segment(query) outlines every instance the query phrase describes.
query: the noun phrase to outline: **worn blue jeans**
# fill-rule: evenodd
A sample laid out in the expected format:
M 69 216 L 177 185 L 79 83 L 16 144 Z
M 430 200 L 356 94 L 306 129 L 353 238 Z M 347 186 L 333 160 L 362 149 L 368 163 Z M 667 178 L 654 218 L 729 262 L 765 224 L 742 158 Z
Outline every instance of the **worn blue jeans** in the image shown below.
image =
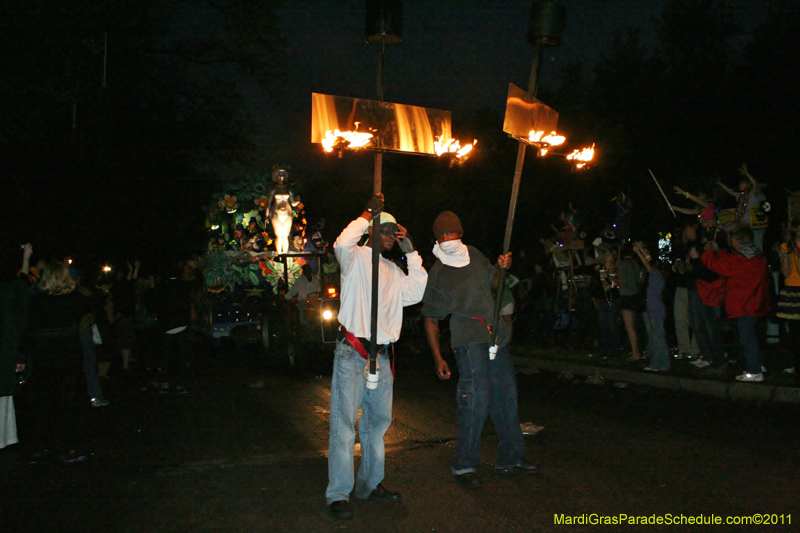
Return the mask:
M 346 342 L 339 340 L 335 349 L 331 391 L 330 426 L 328 470 L 329 481 L 326 493 L 327 504 L 341 500 L 349 501 L 355 487 L 355 497 L 365 500 L 383 479 L 385 459 L 384 436 L 391 423 L 392 417 L 393 382 L 390 359 L 385 353 L 378 356 L 379 370 L 379 382 L 376 390 L 367 390 L 364 373 L 367 362 Z M 357 476 L 354 480 L 354 451 L 357 420 L 361 447 L 361 460 Z M 363 413 L 358 420 L 359 407 Z
M 756 330 L 756 325 L 759 317 L 746 315 L 736 318 L 738 333 L 738 337 L 743 351 L 747 372 L 753 374 L 758 374 L 762 373 L 762 364 L 761 353 Z
M 669 349 L 666 338 L 663 318 L 653 318 L 648 311 L 641 315 L 646 328 L 647 338 L 647 351 L 650 358 L 650 367 L 656 369 L 663 370 L 667 370 L 671 368 Z
M 495 466 L 499 469 L 508 468 L 522 464 L 525 452 L 525 445 L 518 416 L 517 390 L 512 358 L 507 347 L 500 348 L 494 361 L 489 360 L 489 343 L 482 343 L 454 348 L 460 377 L 457 387 L 457 416 L 458 426 L 457 449 L 453 465 L 453 474 L 458 475 L 476 471 L 480 460 L 481 434 L 488 415 L 491 419 L 499 439 L 498 457 Z

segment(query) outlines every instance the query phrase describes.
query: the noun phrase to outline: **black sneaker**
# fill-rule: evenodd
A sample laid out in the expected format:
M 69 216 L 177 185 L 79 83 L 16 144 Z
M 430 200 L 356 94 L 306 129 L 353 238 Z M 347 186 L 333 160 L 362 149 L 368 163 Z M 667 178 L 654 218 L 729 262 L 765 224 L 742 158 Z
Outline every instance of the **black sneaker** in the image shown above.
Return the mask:
M 511 467 L 510 468 L 496 469 L 497 473 L 501 475 L 534 475 L 539 473 L 539 469 L 537 465 L 533 465 L 522 463 L 522 464 Z
M 348 501 L 344 500 L 338 500 L 340 501 L 335 501 L 328 505 L 331 512 L 336 519 L 342 520 L 351 519 L 353 518 L 353 514 L 352 510 Z
M 369 500 L 385 502 L 401 502 L 401 496 L 399 493 L 391 492 L 381 483 L 370 493 Z
M 479 488 L 483 485 L 475 472 L 468 472 L 463 474 L 454 475 L 455 480 L 461 485 L 468 488 Z

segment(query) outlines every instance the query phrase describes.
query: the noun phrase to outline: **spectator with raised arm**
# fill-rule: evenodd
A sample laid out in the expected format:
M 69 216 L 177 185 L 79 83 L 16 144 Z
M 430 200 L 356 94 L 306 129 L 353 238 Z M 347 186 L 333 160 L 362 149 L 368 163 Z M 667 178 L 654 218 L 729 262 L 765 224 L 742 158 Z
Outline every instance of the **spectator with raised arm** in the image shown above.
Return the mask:
M 772 311 L 769 299 L 769 285 L 767 279 L 767 260 L 753 242 L 753 233 L 749 227 L 739 226 L 731 235 L 730 241 L 733 252 L 722 250 L 713 242 L 704 253 L 701 259 L 704 265 L 727 281 L 727 290 L 725 300 L 725 308 L 729 319 L 736 321 L 739 341 L 744 355 L 746 366 L 745 372 L 735 378 L 739 381 L 750 382 L 763 382 L 761 351 L 756 330 L 757 321 Z
M 666 285 L 664 277 L 658 268 L 659 262 L 658 258 L 652 257 L 647 248 L 642 242 L 634 242 L 633 249 L 647 271 L 646 298 L 645 310 L 642 316 L 645 324 L 647 335 L 647 353 L 650 358 L 650 364 L 643 370 L 654 372 L 670 370 L 671 366 L 669 351 L 664 324 L 666 317 L 666 309 L 663 299 L 663 293 Z
M 734 190 L 728 187 L 719 180 L 715 183 L 737 200 L 736 214 L 735 219 L 736 223 L 751 228 L 753 233 L 753 242 L 760 251 L 763 250 L 763 240 L 765 229 L 752 229 L 752 213 L 755 208 L 759 208 L 766 199 L 761 187 L 755 179 L 749 172 L 746 164 L 742 164 L 738 169 L 738 173 L 742 176 L 739 180 L 738 185 L 738 190 Z

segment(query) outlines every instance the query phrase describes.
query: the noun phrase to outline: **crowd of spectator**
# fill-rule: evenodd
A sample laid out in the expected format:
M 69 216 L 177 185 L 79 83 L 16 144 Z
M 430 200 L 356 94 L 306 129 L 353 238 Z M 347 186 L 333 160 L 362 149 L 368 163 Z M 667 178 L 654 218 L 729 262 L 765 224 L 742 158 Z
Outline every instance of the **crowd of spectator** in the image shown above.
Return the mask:
M 657 234 L 641 235 L 631 223 L 634 205 L 624 192 L 612 199 L 617 215 L 596 237 L 583 234 L 580 212 L 571 205 L 559 217 L 553 237 L 540 240 L 541 249 L 519 251 L 506 290 L 516 300 L 502 318 L 512 320 L 516 341 L 582 347 L 594 356 L 650 372 L 670 372 L 678 359 L 687 359 L 696 371 L 730 375 L 743 382 L 763 382 L 765 372 L 792 372 L 800 387 L 800 220 L 770 220 L 781 227 L 781 237 L 766 243 L 765 223 L 755 215 L 766 198 L 762 188 L 744 165 L 739 170 L 742 178 L 736 191 L 718 180 L 716 188 L 691 193 L 674 186 L 677 205 L 667 206 L 676 212 L 675 226 Z M 3 249 L 0 301 L 0 448 L 23 441 L 33 457 L 55 455 L 71 461 L 81 459 L 79 435 L 70 430 L 76 407 L 106 408 L 106 389 L 114 387 L 114 377 L 145 374 L 149 389 L 163 395 L 186 395 L 186 370 L 190 365 L 187 341 L 194 325 L 203 324 L 204 279 L 196 255 L 177 261 L 166 270 L 148 272 L 137 259 L 119 271 L 82 272 L 68 259 L 34 263 L 33 246 Z M 283 298 L 297 300 L 299 323 L 305 323 L 304 296 L 339 282 L 338 263 L 327 253 L 316 269 L 307 264 L 292 290 L 282 293 Z M 765 327 L 776 327 L 782 353 L 790 356 L 764 361 Z M 725 192 L 735 197 L 732 218 L 724 218 L 718 206 L 725 204 L 714 192 Z M 25 410 L 18 434 L 14 397 L 25 391 Z
M 127 270 L 115 272 L 105 266 L 94 276 L 75 267 L 71 258 L 31 263 L 33 245 L 25 244 L 20 253 L 7 247 L 3 251 L 0 293 L 0 448 L 19 443 L 28 457 L 34 461 L 51 458 L 69 462 L 86 460 L 81 432 L 75 429 L 76 414 L 81 407 L 104 408 L 110 404 L 103 391 L 117 385 L 135 369 L 148 378 L 156 393 L 174 395 L 187 394 L 183 381 L 188 364 L 185 347 L 186 332 L 192 321 L 192 298 L 203 290 L 202 278 L 189 267 L 191 259 L 182 260 L 167 272 L 141 277 L 139 260 L 127 263 Z
M 737 191 L 718 180 L 713 188 L 693 194 L 675 186 L 676 204 L 692 202 L 689 206 L 663 205 L 674 210 L 676 225 L 647 236 L 626 224 L 622 235 L 609 223 L 596 239 L 581 232 L 578 212 L 570 206 L 570 221 L 554 227 L 554 238 L 540 240 L 543 248 L 533 261 L 519 266 L 516 274 L 521 280 L 516 289 L 518 311 L 514 327 L 518 337 L 583 346 L 594 356 L 623 362 L 650 372 L 670 371 L 676 359 L 687 359 L 696 370 L 725 375 L 729 370 L 739 382 L 761 382 L 766 371 L 796 373 L 800 343 L 800 292 L 798 220 L 792 220 L 790 212 L 784 220 L 768 220 L 763 188 L 742 164 Z M 767 365 L 762 354 L 768 328 L 776 330 L 769 335 L 787 349 Z M 764 241 L 768 224 L 780 227 L 779 236 L 770 243 Z M 726 204 L 721 191 L 736 198 L 727 214 L 718 207 Z M 634 208 L 628 201 L 626 214 Z

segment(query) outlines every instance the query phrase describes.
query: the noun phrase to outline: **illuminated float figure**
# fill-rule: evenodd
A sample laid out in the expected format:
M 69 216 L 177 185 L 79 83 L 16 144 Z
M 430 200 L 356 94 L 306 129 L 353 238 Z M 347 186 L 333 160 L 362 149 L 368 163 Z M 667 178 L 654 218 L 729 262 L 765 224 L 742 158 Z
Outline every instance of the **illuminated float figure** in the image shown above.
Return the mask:
M 299 204 L 300 199 L 293 194 L 289 188 L 288 183 L 288 171 L 280 167 L 274 167 L 272 174 L 272 179 L 276 183 L 270 194 L 269 200 L 268 217 L 272 226 L 275 237 L 276 250 L 278 254 L 286 254 L 289 250 L 289 237 L 292 231 L 293 215 L 293 208 Z

